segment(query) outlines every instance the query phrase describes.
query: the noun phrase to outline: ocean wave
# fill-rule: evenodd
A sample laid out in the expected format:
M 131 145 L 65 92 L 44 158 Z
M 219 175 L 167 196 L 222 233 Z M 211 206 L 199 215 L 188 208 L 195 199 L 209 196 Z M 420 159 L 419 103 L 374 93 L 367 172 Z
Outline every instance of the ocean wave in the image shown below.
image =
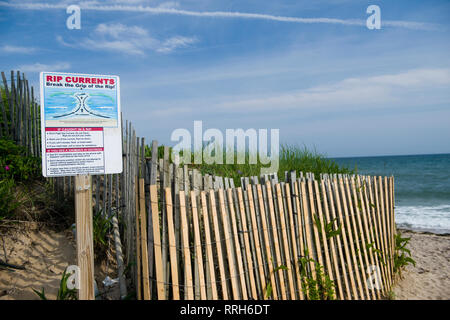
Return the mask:
M 450 204 L 440 204 L 442 205 L 428 206 L 395 206 L 395 219 L 398 226 L 408 229 L 433 232 L 438 233 L 450 233 Z

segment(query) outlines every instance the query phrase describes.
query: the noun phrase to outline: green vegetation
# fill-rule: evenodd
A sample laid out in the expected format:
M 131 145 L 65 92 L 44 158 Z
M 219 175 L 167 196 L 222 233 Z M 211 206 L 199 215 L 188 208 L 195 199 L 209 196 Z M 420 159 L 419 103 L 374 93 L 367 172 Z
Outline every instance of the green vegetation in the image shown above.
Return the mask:
M 93 231 L 94 247 L 94 251 L 97 257 L 102 257 L 108 248 L 108 243 L 107 243 L 109 232 L 112 226 L 112 217 L 108 217 L 103 214 L 103 209 L 101 209 L 97 212 L 94 212 L 93 217 Z
M 5 139 L 0 139 L 0 179 L 12 179 L 17 182 L 23 181 L 27 181 L 40 176 L 40 166 L 41 162 L 39 158 L 30 156 L 27 156 L 26 148 L 18 145 L 13 140 Z
M 390 300 L 395 300 L 396 298 L 394 291 L 390 290 L 389 293 L 388 291 L 385 297 L 385 299 Z
M 40 160 L 35 157 L 27 156 L 26 149 L 23 147 L 17 145 L 14 141 L 7 139 L 0 139 L 0 221 L 11 216 L 14 212 L 21 204 L 21 196 L 18 196 L 20 192 L 16 186 L 26 183 L 40 176 Z
M 283 180 L 285 171 L 296 171 L 298 177 L 300 172 L 311 172 L 318 176 L 322 173 L 332 173 L 351 174 L 356 172 L 344 166 L 339 166 L 333 159 L 329 159 L 324 155 L 319 153 L 315 150 L 313 151 L 309 150 L 305 147 L 301 147 L 293 145 L 280 145 L 278 176 L 279 180 Z M 240 186 L 240 177 L 260 176 L 262 168 L 268 168 L 270 164 L 265 165 L 261 163 L 259 157 L 255 156 L 256 164 L 249 164 L 251 156 L 248 152 L 244 154 L 234 154 L 234 164 L 226 164 L 226 154 L 224 151 L 223 156 L 223 164 L 208 164 L 204 162 L 201 164 L 194 164 L 194 159 L 195 155 L 191 153 L 191 159 L 189 167 L 197 169 L 203 174 L 207 174 L 231 178 L 233 178 L 235 186 Z M 158 146 L 158 158 L 163 158 L 164 154 L 164 146 Z M 151 147 L 146 145 L 145 157 L 151 157 Z M 238 158 L 245 159 L 244 164 L 238 164 Z M 169 148 L 169 159 L 171 152 L 172 148 Z M 182 152 L 180 152 L 180 158 L 182 158 Z
M 11 125 L 10 117 L 9 102 L 7 98 L 6 92 L 3 86 L 0 86 L 0 99 L 2 100 L 0 103 L 0 115 L 2 123 L 2 125 L 0 125 L 0 130 L 2 130 L 3 136 L 3 137 L 7 135 L 7 133 L 5 129 L 7 125 L 8 129 Z M 3 101 L 3 105 L 6 116 L 8 120 L 7 121 L 6 126 L 4 122 L 3 117 L 2 103 Z
M 409 242 L 411 238 L 402 238 L 401 233 L 399 232 L 395 234 L 395 242 L 394 259 L 394 263 L 393 270 L 394 268 L 394 273 L 398 274 L 401 279 L 402 275 L 402 270 L 409 264 L 416 265 L 415 260 L 411 256 L 411 251 L 405 247 Z
M 67 283 L 71 275 L 66 273 L 66 270 L 64 270 L 62 277 L 60 281 L 60 286 L 57 293 L 56 300 L 77 300 L 77 290 L 75 289 L 68 289 Z M 31 289 L 43 300 L 48 300 L 45 294 L 44 288 L 42 288 L 41 292 L 38 291 L 34 289 Z
M 317 214 L 313 215 L 314 222 L 317 227 L 320 239 L 323 241 L 322 236 L 322 227 L 325 227 L 324 228 L 326 239 L 329 239 L 336 236 L 341 234 L 342 230 L 342 226 L 339 225 L 336 218 L 327 223 L 325 221 L 323 226 L 322 226 L 322 225 L 319 218 Z M 335 223 L 339 226 L 335 230 L 333 227 Z
M 269 281 L 266 285 L 265 292 L 265 296 L 268 298 L 272 296 L 273 290 L 272 286 L 270 282 Z M 279 265 L 273 269 L 272 274 L 274 274 L 280 270 L 288 270 L 287 266 L 283 265 Z
M 308 300 L 335 300 L 335 283 L 330 278 L 323 270 L 323 266 L 313 259 L 309 257 L 307 252 L 304 254 L 307 256 L 299 258 L 301 281 L 302 288 L 305 295 Z M 307 265 L 310 263 L 314 264 L 315 268 L 315 275 L 308 271 Z
M 15 182 L 11 179 L 4 179 L 0 181 L 0 221 L 11 216 L 15 210 L 20 204 L 20 202 L 16 200 L 16 197 L 14 192 L 14 188 Z
M 284 180 L 284 173 L 287 171 L 296 171 L 297 175 L 301 172 L 311 172 L 318 176 L 321 173 L 353 173 L 348 168 L 340 167 L 332 160 L 326 159 L 324 155 L 320 154 L 315 151 L 310 151 L 305 147 L 301 148 L 296 146 L 283 145 L 280 147 L 278 177 L 280 180 Z M 263 165 L 257 157 L 257 164 L 248 164 L 250 155 L 245 153 L 246 164 L 237 164 L 238 155 L 235 155 L 235 159 L 234 164 L 209 164 L 193 165 L 193 167 L 198 169 L 203 174 L 208 174 L 226 177 L 233 178 L 236 186 L 240 186 L 240 177 L 260 176 L 262 168 L 270 166 L 268 165 Z
M 308 256 L 307 250 L 304 257 L 299 258 L 299 268 L 302 290 L 305 295 L 307 300 L 335 300 L 335 283 L 323 270 L 323 266 Z M 265 296 L 268 298 L 272 296 L 273 290 L 271 283 L 267 282 L 265 289 Z M 286 265 L 281 265 L 274 268 L 272 272 L 273 274 L 281 270 L 289 270 Z M 314 264 L 315 268 L 314 276 L 308 269 L 308 264 L 310 263 Z

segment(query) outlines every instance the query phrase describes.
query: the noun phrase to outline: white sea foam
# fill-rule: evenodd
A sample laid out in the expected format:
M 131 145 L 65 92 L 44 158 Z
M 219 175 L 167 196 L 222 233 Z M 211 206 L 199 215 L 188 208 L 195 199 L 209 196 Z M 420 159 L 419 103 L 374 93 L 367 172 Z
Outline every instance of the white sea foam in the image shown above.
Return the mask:
M 428 231 L 439 233 L 450 233 L 450 204 L 443 204 L 445 205 L 427 206 L 396 206 L 395 211 L 395 219 L 398 226 L 403 228 L 415 230 Z

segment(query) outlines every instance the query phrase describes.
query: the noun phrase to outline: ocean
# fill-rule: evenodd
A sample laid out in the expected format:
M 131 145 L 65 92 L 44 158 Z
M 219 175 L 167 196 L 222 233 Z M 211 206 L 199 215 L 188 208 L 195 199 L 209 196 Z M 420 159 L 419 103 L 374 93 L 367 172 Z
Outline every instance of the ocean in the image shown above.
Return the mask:
M 353 170 L 356 166 L 358 174 L 388 176 L 393 175 L 395 180 L 395 219 L 398 227 L 406 229 L 439 233 L 450 233 L 450 154 L 434 154 L 429 155 L 384 156 L 368 157 L 334 158 L 336 162 Z

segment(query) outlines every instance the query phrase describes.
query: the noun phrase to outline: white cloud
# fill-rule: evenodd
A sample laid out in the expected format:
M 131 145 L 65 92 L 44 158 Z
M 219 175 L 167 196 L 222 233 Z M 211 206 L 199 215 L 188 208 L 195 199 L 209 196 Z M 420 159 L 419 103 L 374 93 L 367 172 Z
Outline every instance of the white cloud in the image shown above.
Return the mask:
M 431 88 L 436 89 L 442 88 L 448 92 L 450 85 L 450 69 L 416 69 L 394 74 L 390 74 L 360 78 L 348 78 L 334 84 L 313 87 L 308 89 L 282 94 L 260 97 L 239 99 L 219 103 L 219 109 L 237 112 L 247 112 L 269 110 L 284 110 L 293 109 L 310 110 L 318 108 L 323 111 L 339 108 L 361 108 L 386 107 L 386 104 L 395 102 L 402 103 L 406 101 L 413 103 L 419 94 Z M 443 97 L 445 102 L 450 102 L 450 94 Z M 429 97 L 430 102 L 433 99 L 441 99 L 438 97 Z
M 53 72 L 61 71 L 65 70 L 70 69 L 71 65 L 70 63 L 64 62 L 60 62 L 52 64 L 33 63 L 35 64 L 22 65 L 16 68 L 22 72 L 40 72 L 44 71 Z
M 319 85 L 305 89 L 279 93 L 263 94 L 256 96 L 232 96 L 216 98 L 215 101 L 209 101 L 207 107 L 202 100 L 197 99 L 189 100 L 183 99 L 184 108 L 176 107 L 178 101 L 165 102 L 161 109 L 154 110 L 155 115 L 163 116 L 172 114 L 172 108 L 176 114 L 198 112 L 236 114 L 250 114 L 260 117 L 273 119 L 274 113 L 279 117 L 308 116 L 332 112 L 349 111 L 357 113 L 364 110 L 369 111 L 391 108 L 395 109 L 402 108 L 426 107 L 430 105 L 445 105 L 450 103 L 450 69 L 446 68 L 439 69 L 414 69 L 396 73 L 344 79 L 331 84 Z
M 101 35 L 108 35 L 116 39 L 125 36 L 147 36 L 148 32 L 144 29 L 140 27 L 136 26 L 132 26 L 130 27 L 119 23 L 117 24 L 106 24 L 102 23 L 96 27 L 95 32 Z
M 217 18 L 228 18 L 251 19 L 266 20 L 284 22 L 309 24 L 314 23 L 335 24 L 365 27 L 367 22 L 362 19 L 341 19 L 321 17 L 313 18 L 307 18 L 283 16 L 279 16 L 267 14 L 238 12 L 216 11 L 196 11 L 176 9 L 172 2 L 167 3 L 171 5 L 161 5 L 157 7 L 115 4 L 109 5 L 100 4 L 96 1 L 90 2 L 79 3 L 82 10 L 103 11 L 128 12 L 141 12 L 155 14 L 163 14 Z M 436 30 L 439 25 L 428 23 L 410 21 L 382 20 L 382 26 L 407 28 L 417 30 Z M 68 3 L 58 3 L 54 4 L 44 3 L 11 3 L 0 1 L 0 6 L 7 6 L 19 9 L 34 10 L 61 9 L 66 7 Z
M 180 6 L 179 2 L 171 1 L 166 1 L 168 2 L 164 2 L 158 5 L 158 8 L 163 8 L 167 9 L 172 8 L 176 8 Z
M 8 53 L 26 54 L 30 54 L 35 52 L 39 49 L 32 47 L 17 46 L 11 45 L 5 45 L 1 47 L 0 46 L 0 51 L 4 53 Z
M 197 42 L 197 38 L 191 37 L 176 36 L 161 40 L 152 37 L 147 30 L 138 26 L 129 26 L 118 23 L 114 24 L 100 24 L 95 28 L 94 32 L 91 36 L 80 41 L 77 47 L 82 47 L 89 50 L 104 50 L 122 53 L 129 55 L 133 55 L 144 56 L 148 50 L 163 53 L 169 53 L 179 48 L 184 48 Z M 67 42 L 60 36 L 57 36 L 57 40 L 63 45 L 71 47 L 76 46 Z
M 178 48 L 183 48 L 195 43 L 197 40 L 196 38 L 190 37 L 175 36 L 167 39 L 161 43 L 159 47 L 155 51 L 167 53 L 172 51 Z

